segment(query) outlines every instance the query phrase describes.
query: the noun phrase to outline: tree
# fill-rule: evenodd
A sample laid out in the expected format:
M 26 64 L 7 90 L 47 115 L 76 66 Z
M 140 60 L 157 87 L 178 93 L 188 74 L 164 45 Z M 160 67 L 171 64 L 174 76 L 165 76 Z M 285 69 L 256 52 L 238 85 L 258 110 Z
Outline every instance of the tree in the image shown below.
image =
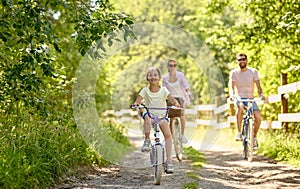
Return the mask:
M 95 40 L 99 39 L 111 31 L 125 27 L 133 23 L 126 14 L 112 13 L 112 8 L 108 0 L 99 0 L 91 2 L 87 0 L 78 1 L 72 0 L 11 0 L 9 1 L 1 1 L 0 8 L 0 60 L 0 131 L 2 135 L 0 149 L 0 160 L 1 164 L 0 173 L 0 187 L 43 188 L 49 186 L 53 180 L 65 173 L 68 168 L 72 168 L 77 165 L 99 163 L 99 156 L 92 152 L 84 142 L 77 129 L 71 106 L 72 86 L 76 69 L 82 57 Z

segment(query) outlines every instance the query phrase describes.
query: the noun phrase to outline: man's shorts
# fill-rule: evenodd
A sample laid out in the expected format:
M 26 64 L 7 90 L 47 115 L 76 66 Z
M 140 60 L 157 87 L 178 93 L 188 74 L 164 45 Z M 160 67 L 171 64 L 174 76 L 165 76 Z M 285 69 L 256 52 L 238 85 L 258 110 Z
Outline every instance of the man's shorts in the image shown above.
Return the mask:
M 253 111 L 259 111 L 259 109 L 255 101 L 252 103 L 253 108 L 252 106 Z M 236 107 L 238 105 L 239 101 L 236 100 L 235 103 Z M 243 102 L 244 106 L 247 106 L 248 104 L 248 102 Z M 241 98 L 241 100 L 244 100 L 248 98 L 246 98 Z

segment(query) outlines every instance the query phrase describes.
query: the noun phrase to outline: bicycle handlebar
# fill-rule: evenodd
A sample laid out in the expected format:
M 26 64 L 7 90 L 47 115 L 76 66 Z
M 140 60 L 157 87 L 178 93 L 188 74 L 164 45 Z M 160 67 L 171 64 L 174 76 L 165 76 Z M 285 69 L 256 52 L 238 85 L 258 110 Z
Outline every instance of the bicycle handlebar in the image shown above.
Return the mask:
M 155 119 L 155 116 L 152 115 L 149 110 L 151 109 L 156 110 L 164 110 L 166 111 L 165 115 L 161 118 L 158 118 L 161 120 L 167 117 L 168 111 L 171 109 L 178 109 L 182 110 L 184 108 L 180 107 L 172 106 L 168 106 L 165 108 L 161 108 L 149 107 L 143 104 L 137 105 L 132 104 L 131 106 L 130 104 L 130 108 L 132 109 L 136 108 L 141 109 L 145 108 L 147 112 L 147 114 L 150 118 Z
M 236 100 L 237 100 L 238 104 L 239 103 L 247 102 L 252 104 L 241 104 L 246 108 L 244 109 L 249 109 L 253 108 L 253 107 L 252 103 L 260 101 L 263 101 L 263 98 L 246 98 L 242 99 L 238 96 L 233 96 L 232 98 Z
M 235 99 L 239 102 L 252 102 L 259 101 L 263 101 L 263 99 L 261 98 L 249 98 L 241 99 L 241 98 L 237 96 L 233 96 L 233 99 Z

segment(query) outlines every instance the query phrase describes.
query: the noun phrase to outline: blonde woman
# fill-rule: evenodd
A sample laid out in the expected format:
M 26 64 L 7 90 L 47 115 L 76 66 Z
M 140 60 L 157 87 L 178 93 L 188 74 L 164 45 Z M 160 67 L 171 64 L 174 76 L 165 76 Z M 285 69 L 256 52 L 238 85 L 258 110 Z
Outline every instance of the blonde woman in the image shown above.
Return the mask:
M 183 108 L 180 118 L 180 120 L 182 127 L 183 143 L 188 143 L 188 141 L 184 135 L 185 128 L 186 122 L 185 116 L 184 109 L 186 105 L 190 104 L 190 98 L 192 98 L 192 93 L 190 92 L 190 88 L 185 76 L 183 72 L 181 72 L 177 71 L 177 64 L 176 60 L 172 59 L 168 61 L 167 65 L 168 69 L 168 73 L 167 74 L 163 76 L 163 81 L 162 86 L 167 88 L 175 99 L 176 99 L 180 102 L 184 102 L 181 104 Z M 170 118 L 170 126 L 172 132 L 172 127 L 173 119 L 175 118 Z

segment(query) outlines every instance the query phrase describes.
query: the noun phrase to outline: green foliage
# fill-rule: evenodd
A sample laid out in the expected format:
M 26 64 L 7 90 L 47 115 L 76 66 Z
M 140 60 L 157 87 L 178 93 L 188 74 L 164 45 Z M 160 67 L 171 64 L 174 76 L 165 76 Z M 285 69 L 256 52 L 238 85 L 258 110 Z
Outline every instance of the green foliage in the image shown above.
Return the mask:
M 292 134 L 295 133 L 299 133 L 300 129 L 299 125 L 298 123 L 297 129 L 292 133 L 280 133 L 282 132 L 276 130 L 271 132 L 264 132 L 264 133 L 260 140 L 261 140 L 259 151 L 260 152 L 276 160 L 281 161 L 287 162 L 290 164 L 297 165 L 295 166 L 300 166 L 300 154 L 299 135 L 297 134 Z
M 117 9 L 130 13 L 136 22 L 142 22 L 151 21 L 175 25 L 180 27 L 199 38 L 204 44 L 208 46 L 215 63 L 222 71 L 225 83 L 228 83 L 229 71 L 237 66 L 235 59 L 236 53 L 241 52 L 247 53 L 249 60 L 248 65 L 258 69 L 263 90 L 265 96 L 273 95 L 277 93 L 277 87 L 281 85 L 281 73 L 287 73 L 288 83 L 299 81 L 299 41 L 300 37 L 299 26 L 300 19 L 299 8 L 300 4 L 297 0 L 281 1 L 272 0 L 264 1 L 235 1 L 231 0 L 225 1 L 218 0 L 208 1 L 204 0 L 200 1 L 154 1 L 145 0 L 141 1 L 134 0 L 129 2 L 121 0 L 122 1 L 112 1 L 115 5 Z M 148 56 L 150 60 L 163 58 L 167 59 L 171 57 L 179 60 L 179 70 L 184 71 L 191 82 L 195 97 L 200 97 L 200 103 L 211 103 L 213 98 L 209 94 L 209 87 L 205 74 L 208 70 L 200 70 L 189 64 L 184 64 L 190 61 L 188 57 L 180 53 L 176 54 L 170 49 L 162 49 L 156 46 L 152 47 L 148 46 L 146 51 L 144 48 L 134 49 L 135 56 L 138 52 L 141 56 Z M 264 119 L 271 120 L 277 120 L 277 115 L 280 111 L 280 103 L 273 103 L 263 107 L 262 111 Z M 286 94 L 285 96 L 289 102 L 289 112 L 298 112 L 300 100 L 298 91 L 294 94 Z M 228 87 L 226 88 L 217 95 L 227 98 Z M 137 62 L 131 53 L 128 53 L 128 61 Z M 136 94 L 140 87 L 132 86 L 132 93 Z
M 74 121 L 71 108 L 72 84 L 76 81 L 75 72 L 82 57 L 97 40 L 109 36 L 110 46 L 114 41 L 114 35 L 108 35 L 117 29 L 126 31 L 133 22 L 155 21 L 181 27 L 200 39 L 208 47 L 216 65 L 221 69 L 225 82 L 227 82 L 229 70 L 235 66 L 235 53 L 243 51 L 249 55 L 249 66 L 259 69 L 263 91 L 266 96 L 277 93 L 277 87 L 281 85 L 280 73 L 288 73 L 288 83 L 299 81 L 299 38 L 299 8 L 300 4 L 297 0 L 281 1 L 244 1 L 222 0 L 205 1 L 180 0 L 154 1 L 147 0 L 129 1 L 115 1 L 116 11 L 108 0 L 87 1 L 61 0 L 12 0 L 1 1 L 0 8 L 0 89 L 0 130 L 2 134 L 0 142 L 0 159 L 2 166 L 0 170 L 0 187 L 42 188 L 47 186 L 69 169 L 82 164 L 102 164 L 101 154 L 97 154 L 86 145 L 80 136 Z M 141 87 L 145 85 L 144 74 L 149 65 L 159 66 L 166 73 L 166 59 L 175 58 L 181 63 L 179 69 L 185 72 L 193 87 L 194 96 L 199 97 L 204 104 L 213 101 L 208 91 L 210 87 L 204 75 L 209 71 L 197 67 L 189 57 L 175 49 L 154 44 L 147 44 L 127 49 L 104 66 L 99 78 L 96 88 L 97 109 L 99 114 L 112 107 L 116 110 L 128 105 L 136 96 Z M 269 153 L 282 160 L 299 158 L 298 149 L 295 137 L 280 135 L 275 141 L 277 151 Z M 123 126 L 101 120 L 110 137 L 115 141 L 128 145 L 127 139 L 122 136 Z M 276 120 L 280 107 L 279 103 L 265 105 L 262 112 L 267 119 Z M 285 94 L 289 102 L 289 112 L 299 112 L 300 92 Z M 297 124 L 290 124 L 290 133 L 300 133 Z M 127 81 L 124 85 L 117 85 L 121 81 Z M 132 18 L 122 12 L 131 13 Z M 217 95 L 227 96 L 221 92 Z M 135 66 L 140 62 L 143 66 Z M 218 87 L 218 82 L 212 84 Z
M 10 1 L 1 1 L 0 8 L 0 52 L 0 89 L 0 130 L 2 134 L 0 142 L 0 188 L 47 188 L 56 180 L 65 174 L 73 174 L 79 165 L 90 166 L 94 164 L 100 165 L 105 162 L 95 151 L 91 150 L 82 138 L 75 123 L 71 106 L 71 90 L 74 79 L 75 72 L 81 58 L 81 54 L 85 53 L 94 40 L 101 38 L 105 33 L 133 24 L 129 17 L 124 14 L 112 13 L 112 7 L 108 1 L 95 1 L 91 3 L 87 0 L 79 1 L 69 0 L 65 1 L 61 0 L 43 0 L 39 1 L 33 0 L 12 0 Z M 111 124 L 108 128 L 117 141 L 126 142 L 122 137 L 119 128 Z
M 79 165 L 91 165 L 97 158 L 90 158 L 94 152 L 88 152 L 88 148 L 81 138 L 80 134 L 76 128 L 70 112 L 69 114 L 61 114 L 59 119 L 57 119 L 58 114 L 52 114 L 56 112 L 50 112 L 50 116 L 44 121 L 42 116 L 35 114 L 28 113 L 24 108 L 20 108 L 20 113 L 17 117 L 13 115 L 9 115 L 5 117 L 1 116 L 1 122 L 3 123 L 0 128 L 2 134 L 1 141 L 1 150 L 0 186 L 6 188 L 16 188 L 20 187 L 29 188 L 39 187 L 43 188 L 52 184 L 54 180 L 75 168 Z

